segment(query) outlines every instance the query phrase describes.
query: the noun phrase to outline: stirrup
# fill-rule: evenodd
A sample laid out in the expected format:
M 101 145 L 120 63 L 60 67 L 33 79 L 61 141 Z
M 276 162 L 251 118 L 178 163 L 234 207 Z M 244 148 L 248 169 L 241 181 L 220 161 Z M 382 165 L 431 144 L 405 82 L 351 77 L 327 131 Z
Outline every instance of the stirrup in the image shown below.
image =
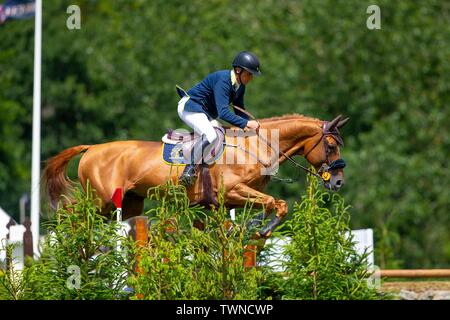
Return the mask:
M 197 175 L 195 171 L 195 165 L 193 164 L 188 164 L 185 168 L 180 178 L 179 179 L 180 182 L 186 185 L 190 186 L 194 184 L 197 177 Z
M 184 183 L 187 185 L 193 185 L 197 176 L 195 169 L 196 164 L 201 160 L 201 164 L 204 165 L 203 158 L 203 154 L 207 146 L 210 144 L 205 135 L 202 135 L 200 139 L 196 142 L 191 151 L 191 159 L 190 163 L 186 166 L 180 179 Z M 196 149 L 200 147 L 200 149 L 200 154 L 195 155 L 199 152 L 198 150 L 196 153 Z

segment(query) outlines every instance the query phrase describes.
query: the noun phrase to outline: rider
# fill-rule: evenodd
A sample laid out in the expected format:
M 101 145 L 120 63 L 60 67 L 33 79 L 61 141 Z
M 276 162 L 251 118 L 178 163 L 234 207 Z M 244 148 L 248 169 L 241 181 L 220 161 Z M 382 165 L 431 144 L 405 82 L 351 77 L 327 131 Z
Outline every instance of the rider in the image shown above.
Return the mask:
M 230 102 L 244 110 L 244 100 L 245 86 L 252 80 L 253 76 L 257 76 L 261 75 L 259 59 L 252 53 L 247 51 L 242 51 L 236 55 L 232 63 L 233 70 L 223 70 L 212 73 L 207 76 L 199 83 L 186 92 L 187 94 L 179 89 L 179 93 L 182 97 L 178 104 L 178 113 L 180 118 L 198 134 L 201 136 L 191 152 L 190 164 L 186 166 L 180 180 L 186 184 L 191 185 L 196 177 L 195 164 L 200 163 L 204 150 L 218 138 L 211 121 L 218 118 L 243 129 L 258 129 L 258 121 L 250 120 L 246 114 L 236 109 L 234 113 L 229 110 Z

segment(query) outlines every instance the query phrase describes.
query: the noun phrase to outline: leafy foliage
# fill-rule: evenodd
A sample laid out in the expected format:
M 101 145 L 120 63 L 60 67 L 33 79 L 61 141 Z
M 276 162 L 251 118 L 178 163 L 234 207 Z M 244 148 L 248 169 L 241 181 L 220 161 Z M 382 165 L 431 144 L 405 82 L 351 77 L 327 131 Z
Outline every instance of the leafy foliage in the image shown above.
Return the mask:
M 2 242 L 0 249 L 5 252 L 6 260 L 4 271 L 0 269 L 0 300 L 16 300 L 20 299 L 24 288 L 25 281 L 23 281 L 21 273 L 16 269 L 16 261 L 12 258 L 13 256 L 14 244 L 8 244 L 3 241 Z
M 165 186 L 149 190 L 153 199 L 157 200 L 158 206 L 147 213 L 151 218 L 149 245 L 140 251 L 140 264 L 141 272 L 132 282 L 137 291 L 145 299 L 257 299 L 262 276 L 261 271 L 256 268 L 247 269 L 244 265 L 244 253 L 246 245 L 250 244 L 249 231 L 246 226 L 251 218 L 251 208 L 247 208 L 242 212 L 234 223 L 229 220 L 227 211 L 224 205 L 223 192 L 219 200 L 219 207 L 212 210 L 209 214 L 205 213 L 202 207 L 189 207 L 189 202 L 184 186 L 169 183 Z
M 46 159 L 68 146 L 126 139 L 159 139 L 166 128 L 183 126 L 176 113 L 177 96 L 174 89 L 176 83 L 188 89 L 210 72 L 228 68 L 237 50 L 253 50 L 261 59 L 263 76 L 250 82 L 245 99 L 247 108 L 259 118 L 296 112 L 323 119 L 330 119 L 341 113 L 352 118 L 342 133 L 346 144 L 343 155 L 348 164 L 343 195 L 354 208 L 353 227 L 375 227 L 377 263 L 382 267 L 445 267 L 450 262 L 448 170 L 450 102 L 450 45 L 449 4 L 445 1 L 377 1 L 381 11 L 381 30 L 367 30 L 366 25 L 368 1 L 352 0 L 337 3 L 331 0 L 316 1 L 254 0 L 236 3 L 228 1 L 169 1 L 159 0 L 77 1 L 82 14 L 80 31 L 66 29 L 67 7 L 73 3 L 66 0 L 45 0 L 43 13 L 42 158 Z M 18 200 L 22 193 L 29 192 L 31 172 L 31 136 L 33 53 L 33 19 L 10 21 L 0 27 L 0 136 L 0 205 L 18 218 Z M 269 185 L 269 193 L 293 203 L 298 195 L 299 185 Z M 287 163 L 280 173 L 293 177 L 298 173 Z M 302 178 L 300 190 L 306 185 Z
M 254 230 L 250 223 L 255 216 L 250 205 L 245 207 L 232 223 L 228 218 L 222 191 L 219 201 L 219 207 L 208 212 L 201 206 L 190 207 L 185 187 L 171 183 L 149 190 L 150 198 L 155 201 L 155 206 L 147 212 L 150 222 L 148 243 L 142 245 L 118 235 L 118 225 L 114 222 L 107 223 L 105 217 L 101 215 L 90 190 L 86 193 L 76 192 L 76 201 L 58 210 L 55 222 L 49 227 L 51 231 L 44 244 L 39 260 L 26 265 L 22 273 L 15 270 L 10 258 L 8 270 L 0 272 L 0 299 L 37 299 L 41 300 L 94 299 L 203 299 L 366 299 L 381 298 L 374 289 L 368 288 L 365 255 L 359 256 L 354 250 L 352 240 L 347 234 L 349 215 L 342 199 L 333 196 L 334 214 L 325 207 L 325 194 L 317 190 L 317 181 L 311 179 L 308 194 L 296 208 L 292 219 L 286 223 L 288 228 L 283 233 L 293 240 L 282 252 L 290 259 L 277 262 L 285 265 L 286 272 L 282 274 L 263 263 L 255 267 L 245 267 L 245 261 L 249 250 L 259 250 L 259 261 L 271 251 L 262 242 L 253 239 Z M 11 257 L 11 247 L 7 247 L 8 256 Z M 73 274 L 74 266 L 79 270 Z
M 133 252 L 134 242 L 119 235 L 118 231 L 119 227 L 115 222 L 108 223 L 105 217 L 101 215 L 91 191 L 89 190 L 84 194 L 78 190 L 75 195 L 76 202 L 59 209 L 56 214 L 56 220 L 49 225 L 49 235 L 43 245 L 39 260 L 28 266 L 19 275 L 12 268 L 2 279 L 5 287 L 9 288 L 9 298 L 17 299 L 50 300 L 87 299 L 119 299 L 127 297 L 124 290 L 132 262 L 128 256 L 128 252 Z M 119 242 L 122 250 L 116 250 Z
M 367 271 L 368 267 L 366 262 L 367 254 L 360 255 L 356 252 L 349 227 L 350 216 L 342 198 L 335 193 L 331 198 L 332 210 L 327 208 L 327 202 L 330 195 L 318 189 L 318 183 L 316 178 L 309 175 L 309 185 L 308 190 L 301 203 L 295 205 L 293 215 L 284 234 L 291 239 L 284 252 L 287 258 L 285 265 L 287 279 L 283 285 L 285 299 L 312 299 L 316 300 L 337 299 L 375 299 L 380 298 L 375 288 L 370 288 L 367 281 L 370 275 Z

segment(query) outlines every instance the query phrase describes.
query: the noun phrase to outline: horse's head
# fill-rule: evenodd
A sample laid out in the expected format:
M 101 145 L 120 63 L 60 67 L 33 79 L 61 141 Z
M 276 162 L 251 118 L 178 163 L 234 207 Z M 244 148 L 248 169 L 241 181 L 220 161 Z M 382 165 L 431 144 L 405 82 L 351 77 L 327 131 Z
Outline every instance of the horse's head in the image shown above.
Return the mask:
M 343 168 L 346 166 L 344 160 L 340 158 L 340 146 L 343 146 L 343 141 L 340 135 L 339 129 L 346 124 L 349 118 L 343 119 L 341 115 L 340 115 L 330 122 L 327 121 L 323 122 L 322 130 L 317 139 L 311 139 L 311 141 L 305 145 L 304 152 L 304 156 L 308 162 L 312 164 L 321 176 L 324 181 L 324 186 L 328 189 L 335 191 L 342 187 L 344 183 L 344 179 Z

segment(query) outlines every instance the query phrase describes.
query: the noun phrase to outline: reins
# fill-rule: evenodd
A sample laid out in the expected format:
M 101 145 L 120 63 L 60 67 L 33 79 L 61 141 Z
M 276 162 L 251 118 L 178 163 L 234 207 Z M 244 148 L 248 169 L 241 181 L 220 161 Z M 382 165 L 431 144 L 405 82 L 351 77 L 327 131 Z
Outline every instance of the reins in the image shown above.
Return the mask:
M 279 155 L 280 154 L 292 163 L 297 167 L 302 169 L 307 172 L 321 179 L 322 179 L 321 175 L 307 168 L 293 159 L 293 158 L 284 152 L 280 150 L 278 150 Z M 258 120 L 250 113 L 247 111 L 237 106 L 232 106 L 235 108 L 248 116 L 253 120 L 257 121 L 259 125 Z M 260 125 L 256 131 L 256 133 L 259 139 L 260 139 L 265 143 L 274 151 L 276 151 L 272 146 L 269 141 L 268 141 L 258 133 Z M 314 147 L 309 150 L 307 154 L 305 154 L 305 157 L 321 142 L 324 136 L 322 132 L 322 136 L 314 146 Z

